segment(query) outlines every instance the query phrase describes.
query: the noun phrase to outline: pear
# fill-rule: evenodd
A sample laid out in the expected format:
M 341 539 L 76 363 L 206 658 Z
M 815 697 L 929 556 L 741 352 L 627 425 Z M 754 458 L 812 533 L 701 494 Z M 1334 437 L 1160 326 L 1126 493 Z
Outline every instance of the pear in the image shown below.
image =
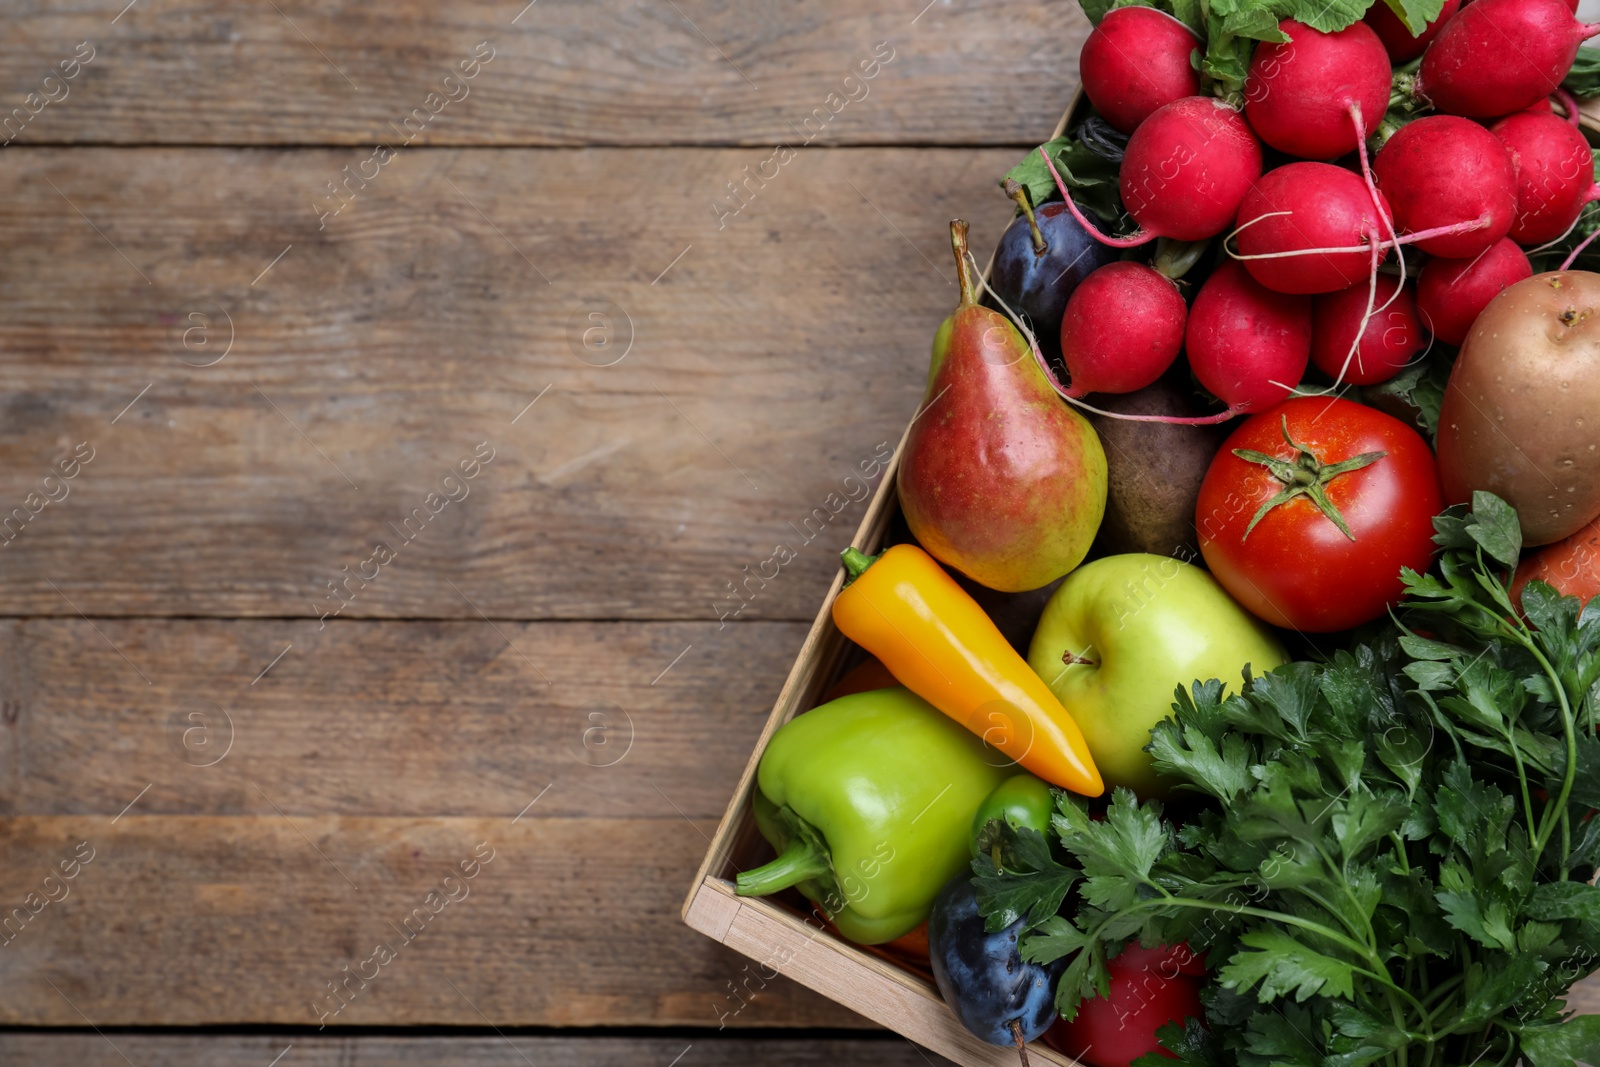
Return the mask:
M 1105 513 L 1108 464 L 1093 426 L 1058 396 L 1022 335 L 1002 313 L 980 306 L 967 250 L 967 223 L 957 219 L 950 225 L 961 290 L 960 304 L 938 331 L 926 395 L 907 437 L 898 477 L 898 500 L 914 537 L 936 558 L 986 587 L 1007 593 L 1037 589 L 1072 571 L 1086 556 Z

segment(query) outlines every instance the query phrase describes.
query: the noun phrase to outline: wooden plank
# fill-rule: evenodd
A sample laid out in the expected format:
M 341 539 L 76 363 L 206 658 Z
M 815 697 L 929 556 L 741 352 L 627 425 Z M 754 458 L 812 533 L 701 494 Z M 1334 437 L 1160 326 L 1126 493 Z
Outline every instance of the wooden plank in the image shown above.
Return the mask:
M 0 1033 L 0 1059 L 13 1067 L 55 1067 L 68 1063 L 83 1067 L 156 1067 L 264 1067 L 290 1045 L 281 1067 L 407 1067 L 446 1064 L 459 1067 L 605 1067 L 680 1064 L 684 1067 L 747 1067 L 751 1064 L 774 1063 L 804 1067 L 930 1067 L 948 1062 L 893 1036 L 802 1038 L 779 1035 L 698 1035 L 654 1037 L 561 1037 L 521 1034 L 481 1037 L 308 1037 L 304 1036 L 116 1033 Z
M 317 1024 L 311 999 L 360 961 L 482 840 L 498 851 L 477 882 L 329 1025 L 482 1024 L 481 1009 L 498 1025 L 867 1025 L 857 1016 L 784 981 L 761 982 L 744 959 L 679 924 L 677 908 L 805 630 L 800 624 L 698 624 L 333 621 L 320 636 L 311 620 L 0 620 L 0 920 L 22 905 L 28 921 L 0 931 L 0 986 L 9 991 L 0 1023 L 77 1025 L 74 1003 L 99 1025 Z M 80 840 L 96 851 L 58 903 L 26 900 Z
M 1574 986 L 1568 1005 L 1571 1010 L 1581 1014 L 1600 1014 L 1600 973 L 1589 977 Z
M 0 368 L 9 389 L 0 412 L 0 516 L 14 517 L 0 560 L 6 614 L 309 616 L 338 607 L 329 585 L 350 578 L 344 617 L 714 619 L 745 604 L 739 618 L 810 619 L 860 512 L 859 467 L 886 453 L 918 404 L 929 335 L 953 303 L 946 226 L 953 215 L 973 217 L 980 248 L 1003 228 L 1010 206 L 992 185 L 1016 152 L 874 149 L 800 154 L 720 228 L 710 200 L 756 156 L 749 150 L 433 151 L 402 153 L 320 231 L 311 197 L 357 157 L 348 151 L 17 149 L 0 154 L 0 177 L 13 192 L 0 207 L 12 251 L 0 265 Z M 403 532 L 400 526 L 484 440 L 496 451 L 463 500 Z M 613 349 L 584 348 L 591 313 L 611 316 Z M 92 459 L 67 483 L 51 472 L 81 441 Z M 397 553 L 387 566 L 372 555 L 380 539 Z M 625 213 L 607 202 L 626 189 Z M 775 563 L 780 543 L 797 558 Z
M 555 783 L 530 817 L 720 818 L 806 628 L 799 624 L 652 624 L 333 621 L 319 634 L 315 621 L 85 620 L 0 620 L 0 814 L 113 816 L 148 785 L 135 810 L 146 815 L 271 815 L 270 798 L 292 814 L 322 816 L 514 815 L 547 784 Z M 707 842 L 684 826 L 676 841 L 685 858 L 701 856 Z M 694 867 L 670 891 L 682 895 Z
M 285 813 L 221 817 L 155 815 L 19 817 L 0 819 L 0 899 L 13 923 L 0 954 L 0 1025 L 143 1026 L 267 1023 L 296 1025 L 627 1026 L 863 1026 L 861 1017 L 779 979 L 761 982 L 745 959 L 679 924 L 676 905 L 714 822 L 641 811 L 636 818 L 551 817 L 443 818 L 333 817 L 295 814 L 293 796 L 273 798 Z M 64 861 L 74 878 L 45 880 Z
M 386 5 L 381 19 L 362 7 L 295 0 L 244 8 L 219 0 L 176 5 L 136 1 L 114 20 L 124 1 L 75 9 L 35 1 L 7 9 L 8 38 L 0 44 L 0 95 L 6 110 L 27 106 L 7 133 L 21 143 L 349 144 L 369 146 L 414 136 L 416 143 L 493 145 L 682 144 L 772 144 L 814 138 L 814 144 L 1030 143 L 1055 120 L 1073 81 L 1087 21 L 1071 0 L 929 3 L 831 1 L 803 6 L 685 0 L 679 4 L 569 3 L 467 0 L 443 6 L 415 1 Z M 398 125 L 421 108 L 410 128 Z

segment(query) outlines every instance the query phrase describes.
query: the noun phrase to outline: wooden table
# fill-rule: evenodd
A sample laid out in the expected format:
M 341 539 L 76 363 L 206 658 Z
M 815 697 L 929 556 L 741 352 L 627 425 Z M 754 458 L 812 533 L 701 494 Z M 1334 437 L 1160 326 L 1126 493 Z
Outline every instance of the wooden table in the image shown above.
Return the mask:
M 677 906 L 861 509 L 844 478 L 894 440 L 916 405 L 930 332 L 955 299 L 944 224 L 966 215 L 982 248 L 1010 215 L 994 179 L 1052 125 L 1071 93 L 1085 22 L 1073 3 L 864 0 L 797 5 L 678 0 L 314 3 L 309 0 L 98 0 L 82 5 L 13 4 L 0 48 L 0 92 L 12 117 L 0 163 L 0 514 L 13 516 L 0 539 L 0 914 L 23 908 L 0 952 L 0 1055 L 5 1064 L 617 1063 L 922 1063 L 925 1055 L 818 996 L 776 981 L 739 1009 L 744 961 L 679 924 Z M 806 546 L 769 581 L 745 583 L 782 541 Z
M 945 223 L 964 214 L 988 243 L 1010 214 L 994 180 L 1053 124 L 1071 93 L 1085 22 L 1073 3 L 865 0 L 801 5 L 690 0 L 466 0 L 369 4 L 279 0 L 14 3 L 0 47 L 0 117 L 16 107 L 0 159 L 0 516 L 22 508 L 0 538 L 0 912 L 24 908 L 0 953 L 0 1025 L 47 1029 L 0 1034 L 5 1064 L 234 1064 L 377 1063 L 923 1063 L 923 1054 L 816 995 L 777 981 L 736 1011 L 744 960 L 680 925 L 676 909 L 862 508 L 843 479 L 897 436 L 916 406 L 931 331 L 956 300 Z M 813 539 L 734 616 L 727 595 L 799 528 Z M 412 1026 L 467 1028 L 424 1038 L 393 1032 Z M 559 1027 L 625 1028 L 592 1038 Z

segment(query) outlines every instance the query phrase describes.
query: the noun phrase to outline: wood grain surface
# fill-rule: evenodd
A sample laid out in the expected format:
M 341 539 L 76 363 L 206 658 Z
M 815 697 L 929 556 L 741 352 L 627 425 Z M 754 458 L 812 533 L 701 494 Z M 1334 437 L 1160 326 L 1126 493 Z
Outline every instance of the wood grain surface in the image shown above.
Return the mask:
M 689 1035 L 681 1037 L 560 1037 L 511 1033 L 481 1037 L 340 1037 L 123 1034 L 113 1031 L 105 1034 L 84 1033 L 62 1034 L 22 1033 L 0 1034 L 0 1058 L 11 1067 L 125 1067 L 129 1061 L 141 1067 L 264 1067 L 282 1053 L 281 1067 L 412 1067 L 416 1065 L 464 1067 L 526 1067 L 530 1062 L 545 1067 L 744 1067 L 751 1064 L 781 1064 L 796 1067 L 930 1067 L 947 1061 L 890 1035 L 807 1039 L 786 1035 Z
M 70 888 L 0 947 L 1 1022 L 74 1025 L 80 1010 L 98 1025 L 480 1023 L 480 1010 L 497 1025 L 861 1025 L 853 1015 L 784 983 L 736 996 L 746 961 L 678 923 L 676 911 L 805 629 L 797 624 L 635 624 L 334 621 L 319 638 L 313 622 L 35 619 L 0 622 L 5 661 L 1 729 L 0 904 L 15 906 L 82 840 L 97 853 Z M 365 956 L 482 840 L 497 852 L 475 883 L 362 994 L 324 1021 L 310 1006 Z
M 0 45 L 0 115 L 40 93 L 25 126 L 11 130 L 18 143 L 337 144 L 577 145 L 878 144 L 1031 144 L 1048 134 L 1076 80 L 1077 55 L 1089 25 L 1074 2 L 1033 0 L 830 0 L 798 6 L 775 0 L 743 4 L 726 0 L 462 0 L 450 3 L 330 4 L 299 0 L 255 4 L 110 0 L 74 7 L 25 0 L 7 7 L 7 37 Z M 92 57 L 71 79 L 58 78 L 83 41 Z
M 969 214 L 986 241 L 1004 226 L 1010 205 L 992 184 L 1018 154 L 1008 150 L 821 149 L 798 154 L 721 229 L 708 205 L 724 182 L 764 156 L 749 150 L 415 150 L 399 155 L 322 230 L 310 205 L 319 181 L 362 159 L 357 151 L 14 149 L 0 154 L 0 221 L 11 237 L 0 271 L 0 516 L 24 505 L 60 457 L 85 441 L 94 458 L 0 548 L 0 585 L 9 614 L 312 616 L 344 606 L 343 617 L 717 619 L 748 601 L 738 618 L 809 619 L 861 509 L 860 465 L 886 455 L 919 401 L 929 335 L 955 302 L 947 220 Z M 483 441 L 495 456 L 456 502 L 404 524 Z M 770 583 L 753 577 L 781 541 L 800 552 Z M 355 578 L 381 540 L 398 555 L 369 584 Z M 584 336 L 609 325 L 612 349 L 590 350 Z M 625 175 L 631 190 L 623 210 L 606 202 Z
M 0 841 L 8 860 L 0 898 L 20 906 L 58 864 L 88 855 L 62 897 L 17 926 L 0 955 L 0 979 L 7 991 L 0 1022 L 108 1026 L 272 1023 L 316 1027 L 391 1025 L 697 1026 L 865 1025 L 844 1008 L 785 983 L 763 983 L 757 966 L 678 923 L 677 909 L 714 820 L 681 818 L 664 798 L 634 818 L 564 815 L 484 818 L 297 815 L 292 796 L 263 794 L 247 779 L 240 785 L 268 815 L 161 815 L 10 817 L 0 824 Z M 477 873 L 463 879 L 463 861 Z

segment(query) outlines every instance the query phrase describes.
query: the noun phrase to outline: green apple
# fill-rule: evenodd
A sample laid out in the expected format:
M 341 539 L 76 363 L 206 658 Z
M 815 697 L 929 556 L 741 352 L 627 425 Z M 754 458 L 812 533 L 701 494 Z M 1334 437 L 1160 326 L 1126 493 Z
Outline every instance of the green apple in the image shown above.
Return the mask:
M 1031 643 L 1028 661 L 1078 723 L 1107 786 L 1128 786 L 1142 797 L 1161 794 L 1162 786 L 1145 749 L 1155 724 L 1170 714 L 1176 687 L 1216 678 L 1237 691 L 1246 664 L 1258 675 L 1286 662 L 1284 650 L 1266 626 L 1238 605 L 1206 570 L 1171 557 L 1138 553 L 1104 557 L 1073 570 L 1048 601 Z

